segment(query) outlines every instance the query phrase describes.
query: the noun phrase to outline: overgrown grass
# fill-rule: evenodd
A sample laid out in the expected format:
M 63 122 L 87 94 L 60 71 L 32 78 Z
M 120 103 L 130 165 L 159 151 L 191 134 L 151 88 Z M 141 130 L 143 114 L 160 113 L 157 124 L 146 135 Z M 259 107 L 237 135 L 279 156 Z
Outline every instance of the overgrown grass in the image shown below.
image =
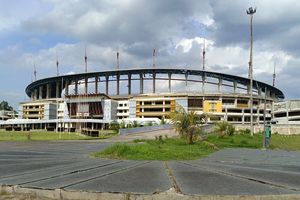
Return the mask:
M 236 134 L 232 136 L 225 136 L 221 138 L 216 135 L 209 135 L 207 141 L 214 144 L 215 145 L 219 148 L 233 148 L 237 147 L 242 148 L 261 148 L 263 143 L 262 142 L 262 135 L 260 134 L 255 134 L 253 137 L 249 134 Z
M 97 152 L 93 154 L 96 157 L 103 157 L 117 159 L 147 160 L 191 160 L 199 158 L 207 155 L 215 151 L 214 148 L 202 142 L 197 142 L 192 145 L 187 145 L 186 140 L 182 139 L 164 139 L 160 141 L 158 140 L 147 140 L 143 142 L 133 143 L 128 144 L 124 143 L 115 144 L 101 152 Z
M 280 149 L 292 151 L 299 151 L 300 149 L 300 135 L 293 135 L 287 136 L 281 135 L 275 134 L 277 135 L 272 135 L 270 145 L 272 149 Z
M 0 141 L 39 141 L 60 140 L 85 140 L 100 139 L 104 139 L 109 138 L 116 134 L 116 132 L 115 131 L 107 130 L 98 132 L 100 133 L 99 137 L 91 137 L 76 133 L 61 132 L 61 133 L 42 131 L 44 130 L 38 131 L 34 130 L 36 131 L 23 131 L 25 132 L 17 131 L 0 131 Z
M 193 145 L 188 145 L 186 139 L 172 138 L 166 138 L 158 140 L 136 140 L 132 143 L 123 143 L 115 144 L 102 151 L 94 153 L 93 156 L 100 157 L 118 159 L 145 160 L 192 160 L 204 157 L 220 149 L 227 148 L 262 148 L 262 134 L 256 134 L 252 137 L 248 134 L 236 134 L 232 136 L 225 136 L 221 138 L 216 135 L 211 135 L 207 137 L 207 140 L 203 141 L 196 141 Z M 289 136 L 273 135 L 271 139 L 271 149 L 300 150 L 300 136 Z

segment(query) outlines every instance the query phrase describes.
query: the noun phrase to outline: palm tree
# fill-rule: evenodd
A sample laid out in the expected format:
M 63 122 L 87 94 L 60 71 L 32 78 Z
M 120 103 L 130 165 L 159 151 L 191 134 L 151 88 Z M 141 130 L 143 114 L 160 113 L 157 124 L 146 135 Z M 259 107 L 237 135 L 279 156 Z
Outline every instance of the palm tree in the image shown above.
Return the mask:
M 234 134 L 235 130 L 235 127 L 231 124 L 226 121 L 221 121 L 215 124 L 215 132 L 217 132 L 218 133 L 220 138 L 224 137 L 226 135 L 230 136 Z
M 188 139 L 188 143 L 191 144 L 193 144 L 193 139 L 194 135 L 200 132 L 201 130 L 199 126 L 198 125 L 203 121 L 201 120 L 203 117 L 198 115 L 193 111 L 187 111 L 181 106 L 177 106 L 177 108 L 174 113 L 171 114 L 171 120 L 175 129 L 182 137 L 184 136 Z

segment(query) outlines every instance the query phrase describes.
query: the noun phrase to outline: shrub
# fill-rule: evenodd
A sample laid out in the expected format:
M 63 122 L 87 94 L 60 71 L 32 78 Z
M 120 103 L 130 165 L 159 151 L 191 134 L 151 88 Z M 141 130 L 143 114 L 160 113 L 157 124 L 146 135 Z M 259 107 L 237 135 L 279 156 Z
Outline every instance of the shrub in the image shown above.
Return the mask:
M 232 124 L 228 124 L 226 132 L 226 135 L 232 136 L 232 134 L 233 136 L 235 132 L 235 128 Z
M 116 121 L 114 121 L 109 124 L 109 129 L 117 131 L 119 131 L 120 127 L 120 124 Z
M 124 120 L 122 120 L 122 121 L 119 126 L 121 126 L 118 128 L 122 129 L 126 128 L 126 124 Z
M 140 125 L 135 119 L 132 124 L 132 127 L 135 128 L 140 127 Z
M 251 133 L 250 129 L 241 129 L 240 131 L 239 129 L 239 134 L 250 135 Z
M 151 122 L 147 122 L 143 125 L 146 126 L 152 126 L 154 124 Z
M 225 121 L 220 121 L 222 122 L 217 122 L 215 125 L 215 133 L 216 131 L 219 135 L 219 137 L 224 137 L 225 135 L 230 136 L 234 135 L 235 131 L 235 127 L 231 124 Z
M 240 144 L 245 145 L 247 145 L 249 143 L 245 140 L 241 140 Z

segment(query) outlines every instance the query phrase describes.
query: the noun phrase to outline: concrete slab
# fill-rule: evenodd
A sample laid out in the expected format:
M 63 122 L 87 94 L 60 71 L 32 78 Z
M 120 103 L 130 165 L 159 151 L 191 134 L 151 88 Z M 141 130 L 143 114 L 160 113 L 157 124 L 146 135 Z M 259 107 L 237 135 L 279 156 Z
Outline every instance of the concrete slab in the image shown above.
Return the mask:
M 21 185 L 27 183 L 35 182 L 41 180 L 62 176 L 73 173 L 77 173 L 79 171 L 84 171 L 101 167 L 101 166 L 116 162 L 117 161 L 107 160 L 101 160 L 101 162 L 93 160 L 81 160 L 85 162 L 80 162 L 68 163 L 68 164 L 61 167 L 57 167 L 52 169 L 50 168 L 43 169 L 36 171 L 30 171 L 30 173 L 28 173 L 17 175 L 11 176 L 4 178 L 0 178 L 0 183 L 4 183 L 10 185 Z
M 80 171 L 67 173 L 60 175 L 52 177 L 46 177 L 37 181 L 33 181 L 29 183 L 23 184 L 22 183 L 22 187 L 29 187 L 38 188 L 49 189 L 64 188 L 73 185 L 78 184 L 101 177 L 115 173 L 116 173 L 122 170 L 135 165 L 140 162 L 134 161 L 118 161 L 102 160 L 98 162 L 103 164 L 94 168 Z
M 218 172 L 222 172 L 228 174 L 232 174 L 233 176 L 237 176 L 246 178 L 250 179 L 254 179 L 261 182 L 264 182 L 290 189 L 299 190 L 300 192 L 300 171 L 297 172 L 293 171 L 285 171 L 277 169 L 272 168 L 268 168 L 266 169 L 259 165 L 255 166 L 247 167 L 248 166 L 222 164 L 214 163 L 202 163 L 204 162 L 199 163 L 189 162 L 191 164 L 197 164 L 194 166 L 199 166 L 204 167 L 208 169 L 217 171 Z
M 66 189 L 75 190 L 93 191 L 106 192 L 120 192 L 135 193 L 150 194 L 155 193 L 161 191 L 166 191 L 172 186 L 169 179 L 162 162 L 152 161 L 152 162 L 140 165 L 122 172 L 113 174 L 109 176 L 106 176 L 102 178 L 96 179 L 86 182 L 72 186 L 66 188 Z
M 183 163 L 177 162 L 170 162 L 169 165 L 172 170 L 174 176 L 178 185 L 183 193 L 185 194 L 218 195 L 259 195 L 282 194 L 292 194 L 296 192 L 290 190 L 286 190 L 281 188 L 274 187 L 257 182 L 217 173 L 207 170 L 190 166 Z
M 21 187 L 42 188 L 46 190 L 60 188 L 70 191 L 77 190 L 100 192 L 117 192 L 152 194 L 161 191 L 168 191 L 174 185 L 165 169 L 163 162 L 157 161 L 121 161 L 90 158 L 89 153 L 103 149 L 112 143 L 95 141 L 69 141 L 67 142 L 0 142 L 0 184 L 21 185 Z M 252 149 L 226 149 L 215 153 L 204 159 L 193 161 L 175 162 L 169 162 L 169 167 L 179 188 L 184 194 L 199 195 L 258 195 L 291 194 L 300 193 L 300 152 L 272 151 L 264 151 Z

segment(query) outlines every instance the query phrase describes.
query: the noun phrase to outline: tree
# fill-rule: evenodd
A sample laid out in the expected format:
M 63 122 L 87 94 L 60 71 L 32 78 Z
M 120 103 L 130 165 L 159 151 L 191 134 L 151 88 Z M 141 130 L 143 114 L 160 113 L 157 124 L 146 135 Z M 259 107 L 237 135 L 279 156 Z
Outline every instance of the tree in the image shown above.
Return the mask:
M 2 101 L 0 104 L 0 110 L 13 111 L 14 111 L 13 107 L 10 106 L 7 101 Z
M 199 125 L 200 124 L 203 122 L 203 117 L 205 117 L 201 115 L 197 115 L 194 111 L 187 111 L 181 106 L 177 106 L 177 108 L 174 113 L 171 114 L 171 119 L 172 123 L 176 130 L 182 137 L 186 137 L 188 141 L 189 144 L 193 144 L 195 142 L 193 141 L 194 135 L 201 133 L 201 129 Z

